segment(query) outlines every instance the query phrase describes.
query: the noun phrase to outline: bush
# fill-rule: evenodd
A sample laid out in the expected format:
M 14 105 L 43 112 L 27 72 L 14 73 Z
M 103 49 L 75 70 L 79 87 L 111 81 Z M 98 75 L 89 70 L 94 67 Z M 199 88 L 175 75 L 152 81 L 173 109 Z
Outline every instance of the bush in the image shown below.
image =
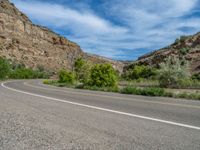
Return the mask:
M 5 79 L 9 73 L 10 71 L 10 66 L 7 60 L 1 57 L 0 58 L 0 79 Z
M 75 61 L 74 65 L 74 69 L 76 77 L 76 80 L 80 81 L 82 83 L 87 83 L 89 78 L 91 66 L 88 62 L 81 58 L 79 58 Z
M 181 93 L 174 96 L 177 98 L 183 98 L 196 100 L 200 100 L 200 93 L 189 93 L 183 92 L 185 93 Z
M 36 70 L 34 70 L 26 68 L 24 64 L 20 64 L 12 62 L 13 61 L 7 62 L 9 61 L 5 59 L 0 57 L 0 79 L 3 79 L 7 77 L 13 79 L 28 79 L 45 78 L 49 78 L 50 74 L 51 76 L 50 72 L 46 72 L 45 73 L 44 68 L 41 67 Z
M 31 69 L 23 68 L 18 68 L 18 69 L 11 71 L 9 75 L 9 78 L 14 79 L 33 79 L 42 78 L 46 78 L 49 76 L 47 75 L 43 72 L 35 71 Z
M 88 83 L 89 86 L 106 87 L 113 87 L 117 85 L 117 76 L 116 72 L 113 67 L 109 64 L 98 64 L 96 65 L 91 69 L 89 82 Z
M 178 87 L 178 82 L 180 79 L 184 80 L 189 78 L 189 73 L 187 69 L 187 63 L 184 63 L 178 59 L 170 57 L 167 60 L 166 58 L 166 62 L 161 64 L 158 77 L 159 82 L 160 86 L 160 87 L 164 87 L 169 88 L 167 87 L 174 88 Z
M 188 36 L 180 36 L 180 42 L 186 42 L 184 41 L 188 39 Z
M 75 77 L 73 73 L 69 71 L 61 70 L 59 73 L 59 81 L 57 82 L 61 83 L 74 84 L 75 80 Z
M 9 77 L 12 79 L 32 79 L 37 78 L 37 73 L 30 69 L 22 68 L 24 69 L 18 69 L 11 71 Z
M 186 55 L 190 50 L 190 48 L 182 48 L 181 50 L 180 48 L 180 52 L 182 55 Z
M 198 73 L 193 74 L 191 78 L 194 80 L 196 80 L 200 81 L 200 72 Z
M 155 87 L 147 87 L 149 88 L 144 88 L 142 91 L 142 95 L 151 96 L 164 96 L 165 94 L 165 93 L 164 89 Z
M 133 80 L 142 78 L 145 79 L 149 79 L 154 76 L 156 75 L 156 69 L 154 68 L 152 68 L 148 66 L 140 65 L 141 66 L 136 65 L 133 69 L 129 69 L 128 72 L 127 70 L 123 76 L 125 79 L 129 80 Z
M 133 94 L 140 95 L 139 91 L 141 90 L 138 90 L 138 88 L 132 86 L 128 86 L 124 88 L 121 90 L 121 93 L 126 94 Z
M 177 82 L 177 88 L 181 88 L 192 89 L 200 89 L 200 82 L 198 80 L 186 79 L 179 79 Z
M 166 94 L 164 90 L 165 89 L 154 87 L 140 88 L 129 86 L 126 87 L 121 90 L 121 93 L 126 94 L 133 94 L 137 95 L 152 96 L 165 96 Z
M 43 80 L 43 84 L 53 84 L 57 82 L 53 80 Z
M 74 88 L 80 89 L 84 89 L 96 91 L 113 92 L 119 92 L 119 88 L 117 86 L 111 87 L 104 87 L 90 86 L 79 85 Z
M 180 42 L 180 38 L 177 38 L 174 43 L 173 45 L 175 45 L 179 43 Z

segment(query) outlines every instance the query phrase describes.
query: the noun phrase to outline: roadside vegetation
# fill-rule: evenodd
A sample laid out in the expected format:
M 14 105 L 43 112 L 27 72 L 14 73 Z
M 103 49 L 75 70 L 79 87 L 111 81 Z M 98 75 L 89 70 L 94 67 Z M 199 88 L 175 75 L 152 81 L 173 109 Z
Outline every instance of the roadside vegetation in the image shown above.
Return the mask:
M 74 64 L 74 70 L 72 71 L 63 69 L 58 72 L 58 80 L 47 80 L 53 74 L 46 70 L 41 66 L 39 66 L 34 70 L 26 67 L 22 64 L 18 64 L 8 60 L 0 57 L 0 80 L 11 79 L 46 79 L 42 83 L 56 86 L 83 89 L 93 90 L 98 91 L 115 92 L 125 94 L 129 94 L 149 96 L 157 96 L 192 99 L 200 100 L 200 73 L 190 74 L 188 70 L 188 65 L 184 58 L 179 59 L 171 57 L 169 58 L 157 68 L 143 65 L 136 65 L 133 67 L 126 70 L 123 74 L 119 74 L 112 66 L 111 64 L 93 64 L 81 58 L 77 59 Z
M 11 79 L 35 79 L 42 78 L 40 79 L 49 78 L 51 75 L 51 73 L 45 70 L 42 66 L 38 66 L 37 69 L 34 70 L 29 68 L 26 68 L 25 65 L 21 64 L 18 64 L 14 62 L 8 60 L 4 58 L 0 57 L 0 80 Z
M 200 100 L 200 77 L 199 73 L 191 75 L 188 70 L 188 65 L 184 58 L 179 59 L 171 57 L 164 62 L 158 67 L 151 67 L 143 65 L 136 65 L 131 68 L 127 69 L 123 74 L 119 74 L 112 66 L 111 64 L 93 64 L 81 58 L 77 59 L 74 64 L 74 71 L 64 70 L 58 71 L 58 80 L 44 80 L 43 83 L 62 87 L 66 87 L 82 89 L 86 89 L 98 91 L 115 92 L 125 94 L 129 94 L 149 96 L 160 96 L 167 97 L 182 98 Z

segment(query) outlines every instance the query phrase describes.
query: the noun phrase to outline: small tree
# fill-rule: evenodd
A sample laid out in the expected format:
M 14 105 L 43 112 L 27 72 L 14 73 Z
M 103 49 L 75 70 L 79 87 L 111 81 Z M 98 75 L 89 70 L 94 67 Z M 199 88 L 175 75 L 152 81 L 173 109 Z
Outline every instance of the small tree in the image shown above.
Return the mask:
M 94 66 L 91 70 L 89 84 L 90 86 L 105 87 L 113 87 L 117 85 L 117 74 L 113 67 L 109 64 L 98 64 Z
M 186 60 L 182 60 L 182 61 L 176 58 L 170 57 L 166 59 L 166 62 L 161 64 L 160 67 L 159 73 L 158 77 L 159 81 L 161 87 L 177 87 L 180 79 L 187 79 L 189 76 L 188 68 L 187 67 L 187 63 L 184 63 L 182 62 Z
M 79 58 L 75 61 L 74 66 L 76 78 L 77 80 L 83 83 L 86 83 L 87 82 L 89 78 L 89 74 L 90 72 L 91 66 L 88 62 L 81 58 Z
M 10 70 L 10 66 L 7 60 L 1 57 L 0 58 L 0 79 L 2 79 L 7 78 L 5 77 L 9 74 Z
M 62 83 L 73 84 L 75 81 L 75 77 L 73 73 L 68 71 L 62 70 L 59 72 L 59 81 L 58 82 Z

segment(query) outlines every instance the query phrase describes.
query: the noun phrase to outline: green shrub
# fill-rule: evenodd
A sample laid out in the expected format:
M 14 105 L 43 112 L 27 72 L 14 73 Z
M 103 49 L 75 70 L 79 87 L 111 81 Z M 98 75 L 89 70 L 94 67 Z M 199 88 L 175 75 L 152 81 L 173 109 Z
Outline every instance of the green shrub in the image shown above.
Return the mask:
M 73 73 L 69 71 L 61 70 L 59 73 L 59 81 L 57 82 L 61 83 L 74 84 L 75 80 L 75 77 Z
M 164 90 L 165 89 L 155 87 L 139 88 L 131 86 L 128 86 L 124 88 L 121 90 L 121 93 L 126 94 L 133 94 L 137 95 L 152 96 L 165 96 L 166 94 Z
M 45 72 L 44 69 L 40 68 L 41 69 L 34 70 L 26 68 L 24 64 L 21 64 L 15 63 L 11 61 L 10 60 L 10 64 L 6 59 L 0 57 L 0 79 L 3 79 L 7 77 L 13 79 L 28 79 L 45 78 L 49 78 L 49 76 L 52 75 L 48 72 Z
M 181 50 L 180 48 L 180 52 L 182 55 L 186 55 L 190 50 L 190 48 L 182 48 Z
M 24 64 L 22 62 L 21 64 L 14 62 L 12 62 L 11 67 L 12 65 L 12 70 L 21 69 L 26 68 Z
M 142 95 L 151 96 L 164 96 L 165 94 L 165 93 L 164 89 L 155 87 L 147 87 L 149 88 L 144 88 L 142 91 Z
M 176 39 L 173 45 L 179 44 L 179 42 L 183 42 L 188 39 L 188 36 L 180 36 L 180 37 Z
M 192 89 L 200 89 L 200 81 L 196 80 L 188 79 L 179 79 L 177 82 L 177 88 L 181 88 Z
M 173 45 L 175 45 L 179 43 L 180 42 L 180 38 L 177 38 L 174 43 Z
M 169 88 L 174 88 L 178 86 L 178 83 L 179 79 L 188 79 L 189 77 L 189 73 L 187 69 L 187 63 L 184 63 L 180 60 L 175 58 L 169 57 L 166 61 L 166 62 L 161 64 L 160 66 L 161 70 L 160 68 L 158 76 L 159 83 L 161 87 L 167 87 L 165 88 L 171 87 Z
M 44 66 L 40 65 L 37 65 L 37 70 L 40 72 L 45 72 L 45 70 Z
M 126 94 L 134 94 L 139 95 L 140 94 L 138 88 L 132 86 L 128 86 L 124 88 L 121 90 L 121 93 Z
M 74 65 L 74 69 L 76 77 L 76 81 L 77 80 L 82 83 L 87 83 L 89 79 L 90 72 L 91 66 L 87 61 L 81 58 L 79 58 L 75 61 Z
M 56 82 L 52 80 L 43 80 L 43 84 L 52 84 Z
M 10 66 L 7 60 L 1 57 L 0 58 L 0 79 L 5 79 L 9 73 L 10 71 Z
M 133 67 L 135 68 L 127 70 L 123 76 L 125 79 L 130 80 L 141 79 L 139 78 L 144 79 L 149 79 L 154 76 L 156 75 L 156 69 L 154 68 L 152 68 L 148 66 L 140 65 L 141 66 L 136 65 L 136 66 Z
M 80 89 L 84 89 L 96 91 L 113 92 L 119 92 L 119 88 L 117 86 L 111 87 L 104 87 L 90 86 L 79 85 L 74 88 Z
M 200 81 L 200 72 L 198 73 L 193 74 L 191 78 L 194 80 L 196 80 Z
M 176 94 L 175 97 L 178 98 L 192 99 L 195 100 L 200 100 L 200 93 L 189 93 L 183 92 L 185 93 Z
M 180 36 L 180 42 L 183 42 L 188 39 L 188 36 Z
M 117 85 L 117 76 L 116 72 L 113 67 L 109 64 L 99 64 L 95 65 L 91 70 L 90 73 L 90 78 L 88 84 L 89 86 L 106 87 L 113 87 Z
M 34 74 L 32 70 L 23 68 L 24 69 L 17 69 L 12 71 L 9 76 L 11 79 L 29 79 L 33 78 Z
M 42 78 L 46 78 L 47 76 L 45 73 L 37 71 L 31 70 L 33 69 L 22 68 L 18 68 L 18 69 L 11 71 L 9 75 L 9 78 L 14 79 L 33 79 Z

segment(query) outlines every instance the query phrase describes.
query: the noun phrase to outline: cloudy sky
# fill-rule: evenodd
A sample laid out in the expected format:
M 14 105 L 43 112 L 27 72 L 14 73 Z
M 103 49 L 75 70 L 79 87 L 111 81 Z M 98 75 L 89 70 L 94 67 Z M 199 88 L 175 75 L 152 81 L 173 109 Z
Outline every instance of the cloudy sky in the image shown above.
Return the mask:
M 34 23 L 47 27 L 73 41 L 79 44 L 85 52 L 96 54 L 107 57 L 120 60 L 135 60 L 137 57 L 149 52 L 166 46 L 175 41 L 175 39 L 182 35 L 189 35 L 200 31 L 200 0 L 120 0 L 11 0 L 21 11 L 27 14 Z

